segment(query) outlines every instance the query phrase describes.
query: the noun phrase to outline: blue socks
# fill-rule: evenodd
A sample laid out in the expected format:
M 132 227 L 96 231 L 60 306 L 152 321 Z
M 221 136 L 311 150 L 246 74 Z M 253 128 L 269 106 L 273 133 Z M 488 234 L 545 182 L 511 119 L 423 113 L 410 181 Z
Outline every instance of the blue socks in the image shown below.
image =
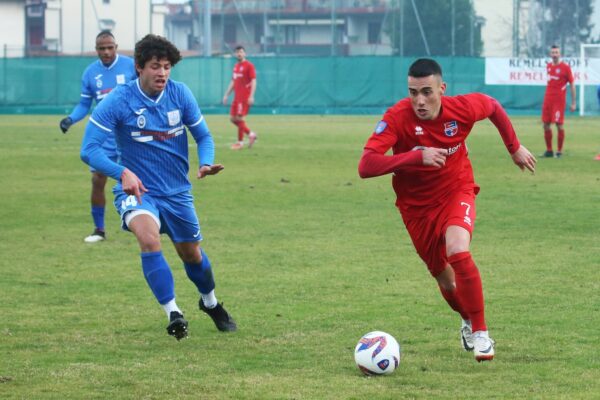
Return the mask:
M 105 207 L 92 206 L 91 208 L 91 212 L 96 229 L 103 231 L 104 231 L 105 226 L 104 225 L 104 219 Z
M 201 294 L 207 294 L 214 290 L 215 286 L 211 265 L 209 260 L 204 250 L 200 249 L 202 257 L 202 260 L 200 264 L 184 263 L 186 272 L 189 278 L 197 287 Z
M 155 252 L 141 253 L 142 267 L 144 275 L 149 286 L 157 300 L 162 306 L 175 298 L 174 287 L 174 282 L 172 273 L 161 251 Z

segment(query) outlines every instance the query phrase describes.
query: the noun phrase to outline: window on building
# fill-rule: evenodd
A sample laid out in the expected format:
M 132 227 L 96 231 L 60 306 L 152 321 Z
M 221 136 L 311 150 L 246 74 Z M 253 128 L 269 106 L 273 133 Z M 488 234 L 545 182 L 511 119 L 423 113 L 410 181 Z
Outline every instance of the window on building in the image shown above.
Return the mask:
M 233 23 L 226 23 L 224 27 L 224 40 L 225 42 L 230 44 L 234 44 L 237 42 L 236 25 Z
M 299 28 L 298 26 L 290 25 L 286 25 L 285 28 L 285 43 L 288 44 L 294 44 L 298 43 L 299 35 Z
M 368 25 L 368 43 L 371 44 L 377 44 L 381 43 L 380 36 L 381 24 L 377 22 L 369 22 Z

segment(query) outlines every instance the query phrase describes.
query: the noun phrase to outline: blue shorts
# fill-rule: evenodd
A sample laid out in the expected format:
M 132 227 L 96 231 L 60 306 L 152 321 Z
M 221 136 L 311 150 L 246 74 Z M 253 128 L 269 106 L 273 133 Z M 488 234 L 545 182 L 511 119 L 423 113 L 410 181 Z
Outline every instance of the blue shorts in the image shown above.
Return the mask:
M 193 196 L 188 192 L 183 192 L 178 194 L 167 196 L 153 196 L 147 193 L 142 195 L 142 204 L 138 204 L 136 197 L 132 195 L 127 195 L 122 189 L 119 183 L 112 189 L 115 196 L 114 204 L 121 217 L 122 225 L 122 229 L 129 230 L 126 223 L 127 214 L 133 211 L 136 211 L 148 214 L 156 221 L 160 229 L 160 233 L 166 233 L 174 243 L 189 242 L 196 242 L 202 240 L 198 218 L 193 203 Z

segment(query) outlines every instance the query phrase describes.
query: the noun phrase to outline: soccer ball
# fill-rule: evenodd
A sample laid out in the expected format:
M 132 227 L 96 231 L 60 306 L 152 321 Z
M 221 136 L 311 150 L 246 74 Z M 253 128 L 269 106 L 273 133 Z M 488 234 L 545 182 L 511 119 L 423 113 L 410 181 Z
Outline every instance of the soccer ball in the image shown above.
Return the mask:
M 363 335 L 357 344 L 354 352 L 354 356 L 356 364 L 362 373 L 366 375 L 384 375 L 391 374 L 398 366 L 400 362 L 400 346 L 394 337 L 387 333 L 380 331 L 374 331 Z

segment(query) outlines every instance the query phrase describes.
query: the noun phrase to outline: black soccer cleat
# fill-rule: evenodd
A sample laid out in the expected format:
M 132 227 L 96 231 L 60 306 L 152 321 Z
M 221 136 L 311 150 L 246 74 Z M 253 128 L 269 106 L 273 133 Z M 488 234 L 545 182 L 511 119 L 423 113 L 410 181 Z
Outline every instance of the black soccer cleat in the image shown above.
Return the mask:
M 210 316 L 215 324 L 219 331 L 226 332 L 233 332 L 237 330 L 237 326 L 234 320 L 227 312 L 223 307 L 222 304 L 217 303 L 216 307 L 210 309 L 206 308 L 201 297 L 199 301 L 199 306 L 200 310 L 204 312 Z
M 557 151 L 555 154 L 555 158 L 561 158 L 562 154 L 562 152 Z
M 170 314 L 170 321 L 167 327 L 167 333 L 170 335 L 175 337 L 178 341 L 187 337 L 188 335 L 188 322 L 184 318 L 182 314 L 176 311 L 172 311 Z
M 554 155 L 553 151 L 548 150 L 544 152 L 541 156 L 541 157 L 550 158 L 554 157 Z

